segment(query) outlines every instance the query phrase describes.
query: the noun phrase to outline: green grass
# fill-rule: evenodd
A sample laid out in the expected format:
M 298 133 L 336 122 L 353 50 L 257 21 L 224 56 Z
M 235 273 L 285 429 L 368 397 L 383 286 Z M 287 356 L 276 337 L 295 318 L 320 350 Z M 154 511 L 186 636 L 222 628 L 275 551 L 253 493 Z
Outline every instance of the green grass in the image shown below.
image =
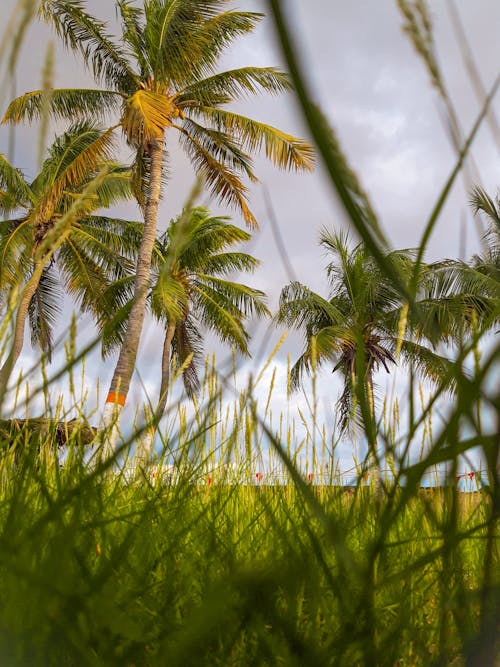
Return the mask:
M 484 495 L 461 494 L 452 489 L 421 492 L 398 509 L 401 493 L 398 489 L 382 498 L 367 487 L 353 493 L 337 487 L 254 486 L 217 484 L 206 486 L 196 484 L 188 469 L 176 484 L 150 484 L 147 474 L 128 484 L 118 475 L 86 468 L 78 455 L 61 470 L 52 457 L 23 456 L 14 467 L 7 454 L 3 461 L 0 513 L 0 661 L 6 665 L 367 665 L 465 664 L 465 656 L 474 654 L 483 614 L 487 557 L 492 557 L 488 587 L 499 593 L 498 550 L 489 555 L 487 535 L 492 506 Z
M 369 665 L 494 664 L 496 603 L 500 587 L 498 524 L 489 487 L 475 493 L 462 494 L 454 483 L 446 488 L 420 489 L 418 473 L 398 462 L 408 475 L 406 487 L 389 481 L 380 491 L 375 486 L 340 487 L 333 475 L 329 486 L 308 484 L 306 469 L 298 468 L 296 453 L 305 443 L 288 435 L 282 446 L 265 421 L 259 419 L 251 393 L 243 392 L 228 411 L 213 367 L 207 363 L 202 395 L 204 399 L 191 423 L 183 404 L 172 406 L 162 457 L 150 466 L 138 467 L 128 455 L 137 433 L 124 446 L 117 459 L 126 463 L 122 470 L 113 461 L 87 462 L 88 424 L 73 422 L 67 432 L 69 450 L 62 467 L 56 457 L 59 423 L 17 422 L 4 435 L 0 473 L 0 663 L 8 665 L 129 665 Z M 254 479 L 266 451 L 269 467 L 278 468 L 289 483 L 274 486 Z M 290 426 L 281 418 L 282 432 L 290 434 Z M 485 651 L 479 663 L 472 662 L 480 649 Z

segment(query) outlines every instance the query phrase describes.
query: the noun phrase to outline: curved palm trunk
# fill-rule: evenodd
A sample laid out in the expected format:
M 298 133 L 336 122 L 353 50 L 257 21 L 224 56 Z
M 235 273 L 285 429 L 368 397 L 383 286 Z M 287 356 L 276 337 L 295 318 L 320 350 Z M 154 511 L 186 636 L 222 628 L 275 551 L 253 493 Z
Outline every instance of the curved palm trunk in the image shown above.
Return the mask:
M 3 396 L 12 370 L 21 353 L 23 347 L 25 326 L 27 316 L 30 303 L 35 293 L 39 283 L 42 264 L 42 260 L 36 262 L 32 276 L 24 288 L 17 311 L 12 345 L 8 355 L 4 363 L 0 369 L 0 397 Z
M 156 237 L 158 210 L 161 190 L 164 132 L 161 137 L 150 143 L 148 149 L 150 160 L 150 173 L 149 190 L 144 212 L 144 232 L 138 254 L 134 287 L 134 301 L 129 315 L 125 335 L 107 396 L 103 417 L 104 425 L 109 426 L 113 424 L 107 443 L 107 454 L 111 454 L 116 444 L 118 436 L 118 425 L 119 415 L 125 403 L 134 369 L 144 320 L 151 265 L 152 253 Z
M 158 424 L 164 413 L 166 407 L 170 380 L 170 361 L 172 342 L 175 334 L 176 328 L 175 324 L 169 324 L 167 329 L 162 356 L 162 375 L 159 399 L 155 412 L 155 423 Z
M 169 324 L 167 330 L 164 342 L 162 357 L 162 374 L 160 392 L 158 401 L 153 418 L 146 432 L 137 446 L 135 457 L 139 464 L 145 465 L 150 461 L 155 434 L 166 407 L 170 380 L 170 360 L 172 344 L 176 329 L 175 324 Z

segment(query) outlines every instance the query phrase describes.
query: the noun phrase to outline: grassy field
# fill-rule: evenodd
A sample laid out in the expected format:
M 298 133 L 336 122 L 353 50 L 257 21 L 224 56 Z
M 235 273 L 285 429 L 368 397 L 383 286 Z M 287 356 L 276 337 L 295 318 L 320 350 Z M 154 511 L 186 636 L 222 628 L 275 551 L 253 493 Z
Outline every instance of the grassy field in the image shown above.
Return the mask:
M 0 662 L 4 665 L 127 665 L 375 665 L 492 665 L 496 649 L 495 612 L 500 584 L 497 528 L 488 491 L 465 494 L 453 487 L 430 489 L 317 486 L 310 485 L 291 466 L 289 485 L 269 486 L 205 482 L 195 457 L 186 460 L 175 480 L 137 468 L 135 479 L 104 462 L 91 467 L 85 463 L 76 428 L 69 437 L 70 449 L 63 467 L 59 465 L 45 433 L 40 453 L 35 446 L 4 450 L 1 469 L 0 524 Z
M 447 664 L 479 649 L 474 645 L 484 609 L 484 566 L 488 551 L 484 528 L 489 506 L 484 500 L 436 491 L 413 500 L 394 516 L 399 496 L 381 502 L 366 488 L 352 495 L 338 489 L 318 488 L 300 491 L 293 487 L 196 486 L 187 481 L 174 486 L 135 484 L 78 473 L 77 469 L 59 471 L 40 470 L 36 476 L 22 468 L 7 483 L 2 494 L 1 619 L 3 664 L 98 665 L 128 665 L 377 664 L 428 665 L 435 661 Z M 487 570 L 499 573 L 497 557 Z

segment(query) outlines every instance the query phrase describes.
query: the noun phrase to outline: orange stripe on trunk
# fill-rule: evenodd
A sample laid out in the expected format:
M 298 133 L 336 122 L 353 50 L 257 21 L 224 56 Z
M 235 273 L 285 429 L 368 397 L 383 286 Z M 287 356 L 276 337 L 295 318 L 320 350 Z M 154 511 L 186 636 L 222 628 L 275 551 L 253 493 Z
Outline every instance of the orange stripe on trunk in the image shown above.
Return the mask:
M 106 399 L 106 403 L 116 403 L 121 406 L 124 406 L 126 401 L 126 395 L 124 394 L 117 393 L 113 392 L 109 392 Z

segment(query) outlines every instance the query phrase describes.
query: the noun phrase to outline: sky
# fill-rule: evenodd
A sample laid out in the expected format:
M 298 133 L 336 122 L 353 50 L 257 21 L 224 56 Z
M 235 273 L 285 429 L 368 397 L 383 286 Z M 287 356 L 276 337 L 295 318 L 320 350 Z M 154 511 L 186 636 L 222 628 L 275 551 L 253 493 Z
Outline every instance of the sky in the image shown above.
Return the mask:
M 283 4 L 314 94 L 334 128 L 349 160 L 369 195 L 389 242 L 396 248 L 417 246 L 427 219 L 451 171 L 456 159 L 443 122 L 443 110 L 422 63 L 401 28 L 403 22 L 395 0 L 285 0 Z M 345 229 L 349 227 L 320 163 L 313 174 L 294 174 L 279 172 L 261 157 L 255 161 L 260 183 L 250 187 L 250 205 L 261 226 L 246 250 L 263 262 L 250 284 L 267 292 L 271 309 L 275 311 L 281 288 L 293 277 L 326 296 L 324 258 L 317 244 L 320 228 Z M 439 63 L 465 133 L 472 127 L 480 106 L 467 76 L 447 10 L 448 0 L 432 0 L 431 7 Z M 500 4 L 495 0 L 454 0 L 486 89 L 492 85 L 500 60 Z M 449 257 L 468 257 L 480 247 L 477 223 L 473 220 L 463 180 L 458 178 L 429 244 L 427 260 Z M 265 0 L 239 0 L 237 8 L 268 13 L 253 35 L 238 40 L 220 64 L 224 69 L 251 64 L 259 66 L 284 65 Z M 234 109 L 301 137 L 309 136 L 292 95 L 283 95 L 277 98 L 268 96 L 239 103 Z M 39 87 L 46 46 L 53 37 L 45 26 L 33 25 L 23 46 L 17 73 L 17 94 Z M 181 210 L 195 178 L 187 160 L 172 146 L 168 181 L 160 211 L 160 230 Z M 483 124 L 472 149 L 483 186 L 493 195 L 499 187 L 499 154 L 487 125 Z M 148 322 L 141 346 L 137 370 L 149 393 L 155 394 L 160 381 L 157 375 L 161 331 Z M 56 45 L 55 86 L 94 86 L 76 59 Z M 252 362 L 243 363 L 241 375 L 260 367 L 283 332 L 261 324 L 255 331 Z M 29 174 L 35 169 L 37 130 L 22 128 L 16 134 L 15 163 Z M 269 194 L 293 272 L 292 277 L 278 254 L 263 194 L 264 187 Z M 99 377 L 104 394 L 114 367 L 114 357 L 104 363 L 94 354 L 86 368 L 90 385 Z M 282 378 L 288 353 L 293 361 L 302 350 L 299 335 L 291 333 L 273 360 Z M 332 403 L 340 387 L 328 371 L 318 383 L 327 420 L 331 419 Z M 87 0 L 89 11 L 113 22 L 113 0 Z M 1 0 L 0 25 L 6 25 L 16 0 Z M 206 195 L 201 200 L 217 212 L 228 213 L 242 225 L 238 215 L 213 203 Z M 139 218 L 138 208 L 132 204 L 118 210 L 123 217 Z M 140 402 L 143 389 L 136 377 L 131 400 Z M 0 127 L 0 151 L 6 151 L 8 135 L 5 127 Z M 24 367 L 37 357 L 28 348 L 19 365 Z M 226 353 L 207 337 L 207 346 L 223 358 Z M 90 325 L 82 319 L 80 339 L 90 336 Z M 2 113 L 12 92 L 0 90 Z M 493 107 L 500 117 L 500 98 L 498 94 Z M 284 396 L 276 396 L 276 410 Z

